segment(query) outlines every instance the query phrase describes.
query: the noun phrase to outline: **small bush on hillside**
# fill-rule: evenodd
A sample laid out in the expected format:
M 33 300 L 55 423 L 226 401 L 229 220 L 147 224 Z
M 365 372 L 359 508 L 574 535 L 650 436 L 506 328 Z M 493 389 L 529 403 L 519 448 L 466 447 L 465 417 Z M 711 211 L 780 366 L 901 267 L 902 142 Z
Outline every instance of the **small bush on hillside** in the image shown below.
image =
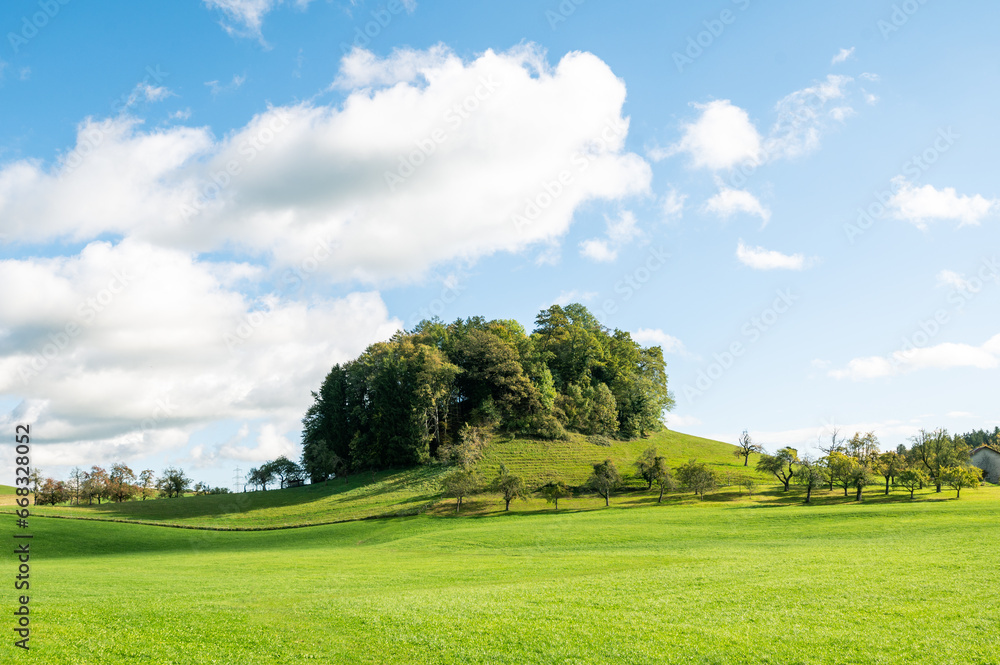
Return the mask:
M 587 440 L 591 443 L 599 446 L 610 447 L 612 444 L 612 442 L 607 436 L 599 434 L 595 434 L 587 436 Z

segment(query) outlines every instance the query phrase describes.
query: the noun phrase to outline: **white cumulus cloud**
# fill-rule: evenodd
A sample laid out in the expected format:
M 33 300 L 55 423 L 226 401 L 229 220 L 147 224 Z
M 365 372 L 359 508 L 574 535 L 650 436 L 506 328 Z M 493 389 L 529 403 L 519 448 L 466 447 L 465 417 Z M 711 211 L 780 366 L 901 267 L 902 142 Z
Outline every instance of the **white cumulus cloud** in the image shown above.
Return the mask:
M 662 157 L 678 153 L 686 153 L 690 156 L 692 167 L 716 170 L 727 169 L 742 163 L 759 161 L 761 155 L 762 139 L 745 110 L 732 104 L 731 100 L 718 100 L 703 104 L 694 104 L 695 108 L 701 111 L 700 117 L 694 122 L 682 126 L 682 139 L 668 151 L 654 153 L 654 157 Z
M 301 262 L 322 241 L 332 256 L 321 269 L 335 279 L 368 281 L 412 279 L 439 262 L 473 259 L 499 251 L 517 251 L 558 240 L 567 231 L 579 206 L 594 200 L 616 200 L 648 192 L 652 172 L 642 157 L 624 150 L 629 120 L 621 115 L 626 93 L 624 84 L 597 56 L 571 52 L 554 67 L 545 66 L 536 48 L 520 47 L 505 53 L 487 52 L 467 63 L 453 55 L 432 58 L 410 51 L 421 81 L 352 91 L 340 106 L 297 105 L 271 108 L 252 119 L 246 126 L 217 141 L 208 129 L 182 126 L 144 131 L 140 122 L 129 117 L 81 122 L 76 146 L 51 168 L 25 159 L 0 168 L 0 232 L 32 242 L 61 238 L 85 241 L 107 233 L 118 233 L 185 250 L 207 251 L 230 246 L 288 266 Z
M 889 203 L 889 208 L 893 216 L 897 219 L 909 221 L 919 228 L 926 228 L 929 222 L 940 220 L 958 221 L 959 226 L 972 225 L 979 225 L 983 219 L 997 212 L 998 203 L 997 199 L 988 199 L 978 194 L 970 196 L 958 194 L 955 188 L 949 187 L 938 189 L 931 185 L 915 186 L 903 176 L 898 176 L 892 180 L 895 192 Z

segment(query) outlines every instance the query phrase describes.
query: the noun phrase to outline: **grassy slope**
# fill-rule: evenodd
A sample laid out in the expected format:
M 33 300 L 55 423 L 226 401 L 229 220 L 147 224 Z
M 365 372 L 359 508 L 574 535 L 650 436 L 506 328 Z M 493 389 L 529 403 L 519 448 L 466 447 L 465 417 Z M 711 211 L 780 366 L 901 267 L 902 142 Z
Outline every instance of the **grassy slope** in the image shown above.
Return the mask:
M 446 664 L 655 663 L 995 663 L 1000 637 L 999 570 L 993 563 L 1000 544 L 1000 487 L 965 494 L 960 501 L 772 507 L 714 502 L 555 514 L 516 514 L 457 519 L 423 516 L 283 532 L 224 533 L 62 520 L 34 520 L 32 588 L 33 656 L 45 663 L 290 663 L 294 662 Z
M 522 475 L 530 486 L 540 485 L 553 479 L 561 479 L 571 485 L 583 485 L 595 464 L 610 457 L 622 473 L 634 473 L 633 463 L 648 447 L 656 447 L 659 453 L 666 457 L 670 466 L 675 468 L 693 459 L 708 463 L 720 473 L 756 474 L 752 467 L 743 469 L 742 460 L 733 456 L 734 445 L 665 430 L 645 439 L 630 441 L 612 441 L 612 446 L 600 446 L 589 442 L 586 437 L 575 435 L 571 441 L 545 441 L 497 438 L 490 446 L 484 459 L 479 465 L 480 474 L 487 478 L 495 476 L 502 462 L 513 473 Z
M 387 515 L 410 514 L 431 510 L 442 512 L 449 510 L 450 501 L 441 506 L 440 477 L 448 471 L 438 466 L 397 472 L 380 473 L 373 484 L 368 473 L 352 476 L 347 486 L 340 482 L 299 488 L 241 494 L 189 497 L 165 500 L 134 501 L 121 504 L 107 503 L 100 506 L 35 506 L 33 512 L 41 514 L 232 528 L 253 528 L 324 523 Z M 755 473 L 744 469 L 732 454 L 734 446 L 670 431 L 663 431 L 647 439 L 627 442 L 616 441 L 609 447 L 596 445 L 576 434 L 571 441 L 548 442 L 498 437 L 492 442 L 479 466 L 480 475 L 485 481 L 495 476 L 502 461 L 513 473 L 522 474 L 533 488 L 555 477 L 561 478 L 571 485 L 583 485 L 593 464 L 611 457 L 623 472 L 631 472 L 631 466 L 644 449 L 655 445 L 674 467 L 694 458 L 711 463 L 717 470 L 734 474 Z M 496 497 L 484 495 L 469 503 L 470 511 L 494 511 L 497 505 Z M 589 497 L 570 499 L 561 505 L 579 508 L 598 507 L 599 502 Z M 534 500 L 516 507 L 521 510 L 544 509 L 544 502 Z M 631 496 L 632 501 L 648 501 Z

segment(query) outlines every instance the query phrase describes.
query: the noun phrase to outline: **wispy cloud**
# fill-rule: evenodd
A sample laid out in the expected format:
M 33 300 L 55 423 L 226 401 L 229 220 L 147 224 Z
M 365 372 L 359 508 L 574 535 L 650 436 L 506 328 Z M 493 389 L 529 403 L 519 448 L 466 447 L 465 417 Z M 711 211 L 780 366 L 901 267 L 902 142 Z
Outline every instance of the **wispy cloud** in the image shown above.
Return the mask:
M 770 219 L 772 213 L 749 191 L 730 188 L 719 182 L 720 191 L 706 202 L 703 207 L 704 211 L 714 213 L 722 218 L 727 219 L 738 213 L 743 213 L 758 217 L 762 220 L 765 226 Z
M 831 59 L 831 64 L 834 65 L 845 62 L 847 60 L 854 54 L 855 46 L 850 48 L 843 48 Z
M 789 270 L 801 270 L 807 267 L 807 261 L 804 255 L 800 254 L 788 255 L 772 250 L 768 250 L 760 246 L 752 247 L 746 245 L 740 239 L 736 254 L 740 262 L 747 266 L 756 270 L 774 270 L 778 269 Z

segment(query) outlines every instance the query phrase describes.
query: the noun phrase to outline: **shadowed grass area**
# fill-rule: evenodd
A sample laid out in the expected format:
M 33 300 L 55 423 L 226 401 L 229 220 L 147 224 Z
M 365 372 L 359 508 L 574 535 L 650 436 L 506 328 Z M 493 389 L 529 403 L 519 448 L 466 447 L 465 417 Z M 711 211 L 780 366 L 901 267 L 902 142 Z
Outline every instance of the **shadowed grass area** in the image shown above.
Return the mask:
M 176 498 L 76 506 L 32 506 L 34 514 L 178 524 L 188 526 L 209 526 L 227 528 L 255 528 L 327 523 L 401 514 L 414 514 L 425 509 L 439 498 L 439 479 L 444 470 L 439 467 L 424 467 L 397 472 L 379 472 L 373 483 L 371 474 L 360 474 L 349 477 L 346 484 L 342 479 L 303 487 L 245 493 L 192 496 Z
M 1000 495 L 990 487 L 955 500 L 806 506 L 682 500 L 666 505 L 552 513 L 519 513 L 445 519 L 428 515 L 273 532 L 225 533 L 65 520 L 33 520 L 32 651 L 38 663 L 296 663 L 308 660 L 326 663 L 488 664 L 615 663 L 643 665 L 679 663 L 995 663 L 999 638 L 996 554 L 1000 545 Z

